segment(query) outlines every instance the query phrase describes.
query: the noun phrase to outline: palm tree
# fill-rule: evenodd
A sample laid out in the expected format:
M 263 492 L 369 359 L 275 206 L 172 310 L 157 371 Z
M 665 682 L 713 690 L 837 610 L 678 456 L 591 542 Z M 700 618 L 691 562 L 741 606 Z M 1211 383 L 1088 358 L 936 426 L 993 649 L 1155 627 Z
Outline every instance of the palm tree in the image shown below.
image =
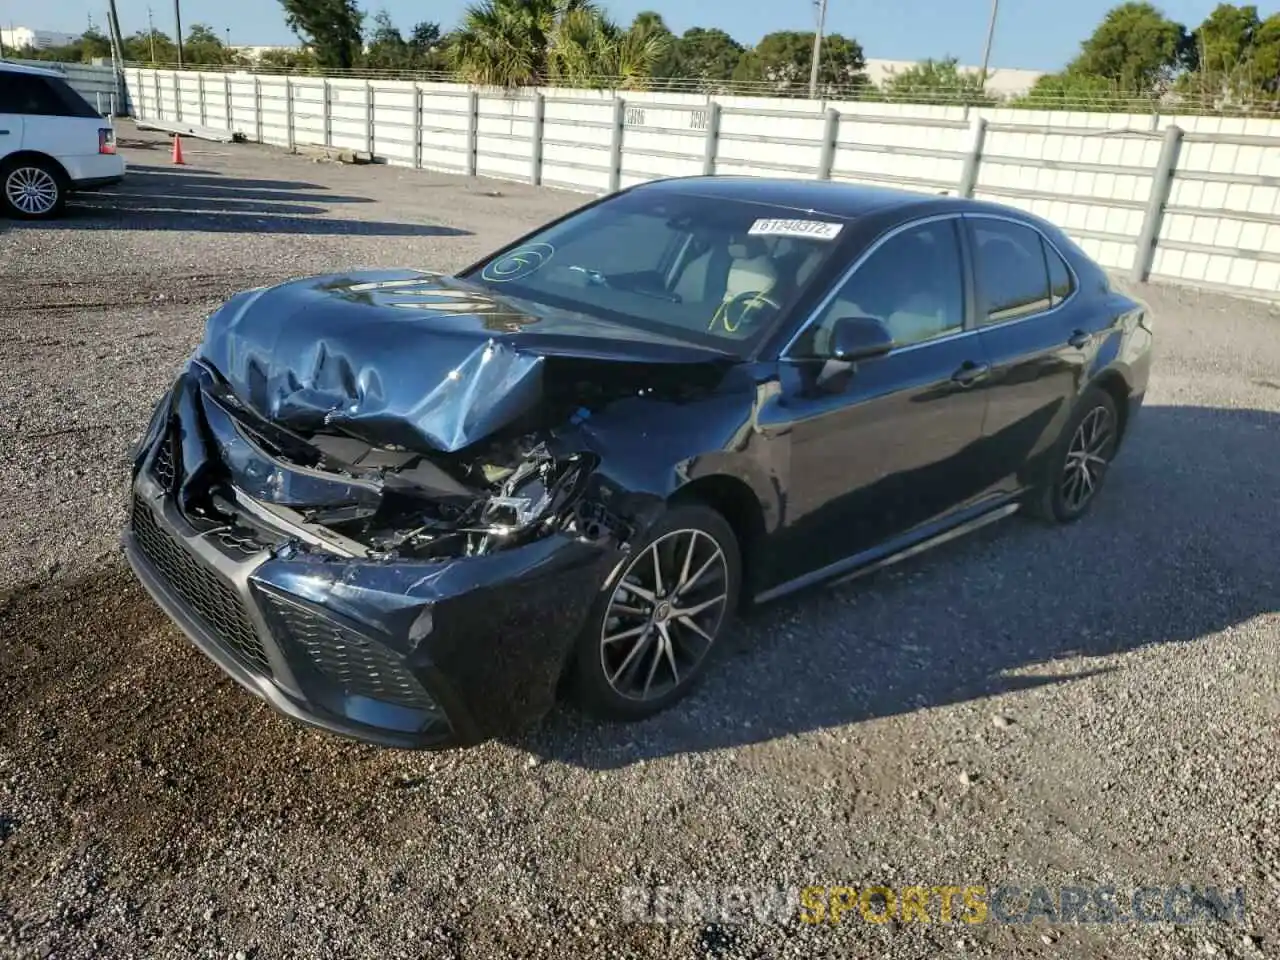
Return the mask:
M 552 79 L 573 84 L 600 86 L 615 77 L 631 88 L 644 83 L 663 48 L 664 38 L 651 28 L 622 31 L 605 17 L 591 0 L 485 0 L 469 8 L 450 48 L 451 62 L 460 77 L 475 84 L 508 87 L 542 84 Z

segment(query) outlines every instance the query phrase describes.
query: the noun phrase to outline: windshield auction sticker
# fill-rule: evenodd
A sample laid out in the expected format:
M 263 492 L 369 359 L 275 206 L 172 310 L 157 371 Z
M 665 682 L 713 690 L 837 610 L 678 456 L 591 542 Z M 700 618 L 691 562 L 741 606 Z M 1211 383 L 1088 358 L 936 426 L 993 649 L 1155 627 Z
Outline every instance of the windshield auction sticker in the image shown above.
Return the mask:
M 804 237 L 829 241 L 835 239 L 841 231 L 844 224 L 810 220 L 788 219 L 759 219 L 754 222 L 747 233 L 754 235 Z

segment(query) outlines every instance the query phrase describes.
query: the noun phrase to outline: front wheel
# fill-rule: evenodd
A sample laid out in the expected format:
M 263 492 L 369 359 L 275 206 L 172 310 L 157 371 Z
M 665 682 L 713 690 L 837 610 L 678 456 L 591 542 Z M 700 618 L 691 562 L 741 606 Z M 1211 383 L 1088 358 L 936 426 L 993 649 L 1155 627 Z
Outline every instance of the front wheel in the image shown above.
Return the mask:
M 674 508 L 657 523 L 601 595 L 576 646 L 573 679 L 573 696 L 587 712 L 605 719 L 636 720 L 653 715 L 685 696 L 700 676 L 717 641 L 737 606 L 741 583 L 741 562 L 738 544 L 731 527 L 719 513 L 705 506 L 691 504 Z
M 51 219 L 60 215 L 65 208 L 67 191 L 62 172 L 50 162 L 36 158 L 10 161 L 0 166 L 0 206 L 8 215 L 21 219 L 38 220 Z
M 1089 387 L 1081 397 L 1058 442 L 1047 456 L 1040 483 L 1029 498 L 1028 507 L 1034 515 L 1049 522 L 1070 523 L 1083 517 L 1093 505 L 1103 485 L 1119 442 L 1119 421 L 1115 401 L 1107 392 L 1097 387 Z

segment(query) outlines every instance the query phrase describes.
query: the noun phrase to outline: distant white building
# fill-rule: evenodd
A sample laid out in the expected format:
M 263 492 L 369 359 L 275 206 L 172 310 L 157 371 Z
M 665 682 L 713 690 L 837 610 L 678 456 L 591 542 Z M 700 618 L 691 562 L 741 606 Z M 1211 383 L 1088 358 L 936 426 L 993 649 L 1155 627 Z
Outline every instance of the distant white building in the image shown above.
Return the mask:
M 25 27 L 0 28 L 0 37 L 6 50 L 17 50 L 25 48 L 43 49 L 68 45 L 79 39 L 77 35 L 53 31 L 39 30 Z
M 989 95 L 997 97 L 1016 97 L 1028 93 L 1037 80 L 1045 74 L 1041 71 L 1006 68 L 988 67 L 985 90 Z M 881 85 L 894 75 L 919 65 L 918 61 L 908 61 L 877 59 L 867 59 L 865 68 L 868 79 L 877 85 Z M 981 71 L 981 67 L 958 65 L 958 72 L 978 75 Z
M 240 54 L 250 60 L 255 62 L 261 58 L 263 54 L 278 51 L 301 52 L 301 45 L 239 45 L 230 48 L 235 52 Z

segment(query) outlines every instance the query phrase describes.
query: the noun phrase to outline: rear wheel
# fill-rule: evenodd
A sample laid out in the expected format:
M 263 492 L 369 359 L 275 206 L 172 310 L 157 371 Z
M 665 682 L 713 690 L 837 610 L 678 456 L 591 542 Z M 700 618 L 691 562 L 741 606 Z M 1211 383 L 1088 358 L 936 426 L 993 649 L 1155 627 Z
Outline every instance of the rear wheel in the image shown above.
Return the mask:
M 0 207 L 9 215 L 20 219 L 41 220 L 60 216 L 65 208 L 67 190 L 62 172 L 51 162 L 37 158 L 24 158 L 9 161 L 0 166 Z
M 655 714 L 686 695 L 702 673 L 719 636 L 737 606 L 741 582 L 741 563 L 738 545 L 731 527 L 719 513 L 700 504 L 675 507 L 657 524 L 601 597 L 576 647 L 573 682 L 574 698 L 590 713 L 606 719 L 635 720 Z
M 1080 399 L 1058 442 L 1047 457 L 1040 483 L 1029 499 L 1028 507 L 1033 514 L 1046 521 L 1060 523 L 1074 522 L 1086 514 L 1092 506 L 1104 483 L 1119 441 L 1119 421 L 1115 401 L 1105 390 L 1091 386 Z

